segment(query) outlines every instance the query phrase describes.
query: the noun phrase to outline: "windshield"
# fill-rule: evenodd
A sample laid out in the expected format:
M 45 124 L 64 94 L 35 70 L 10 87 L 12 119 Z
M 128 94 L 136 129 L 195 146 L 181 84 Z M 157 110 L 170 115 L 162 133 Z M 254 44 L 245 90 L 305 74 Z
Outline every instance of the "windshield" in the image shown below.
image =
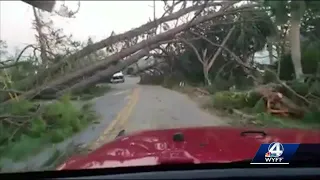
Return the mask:
M 320 2 L 316 1 L 106 1 L 58 1 L 51 12 L 51 5 L 41 10 L 42 6 L 20 1 L 0 1 L 1 12 L 0 49 L 1 56 L 0 111 L 0 172 L 9 172 L 55 170 L 69 167 L 81 169 L 103 167 L 154 165 L 170 163 L 225 163 L 253 159 L 261 143 L 320 143 L 320 78 Z M 287 145 L 273 144 L 277 151 L 285 150 Z M 267 157 L 274 157 L 269 153 L 260 151 Z M 129 136 L 119 141 L 118 136 Z M 282 153 L 275 153 L 279 158 Z

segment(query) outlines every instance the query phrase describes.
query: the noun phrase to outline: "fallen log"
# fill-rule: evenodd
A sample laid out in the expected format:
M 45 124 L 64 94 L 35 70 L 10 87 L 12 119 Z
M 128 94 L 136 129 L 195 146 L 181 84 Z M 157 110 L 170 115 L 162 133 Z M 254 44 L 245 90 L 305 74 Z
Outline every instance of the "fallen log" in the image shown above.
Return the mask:
M 257 93 L 262 96 L 262 97 L 266 102 L 267 111 L 271 113 L 285 115 L 292 115 L 295 117 L 302 117 L 306 111 L 301 107 L 281 93 L 279 93 L 280 89 L 284 87 L 280 84 L 276 84 L 273 83 L 265 85 L 259 86 L 251 91 L 251 92 Z M 272 103 L 272 108 L 271 106 Z
M 206 90 L 200 88 L 196 88 L 196 92 L 197 91 L 205 95 L 210 95 L 210 93 Z
M 61 96 L 66 93 L 69 92 L 78 92 L 82 90 L 86 87 L 93 85 L 99 82 L 101 78 L 106 78 L 111 75 L 117 72 L 134 63 L 141 58 L 149 54 L 149 51 L 159 46 L 159 44 L 155 44 L 149 47 L 150 48 L 140 50 L 139 52 L 126 59 L 125 61 L 120 63 L 116 66 L 112 66 L 104 70 L 98 72 L 94 75 L 74 85 L 67 89 L 61 91 L 57 93 L 57 96 Z
M 225 4 L 226 3 L 216 2 L 211 2 L 203 5 L 195 6 L 194 6 L 180 10 L 167 16 L 154 20 L 156 21 L 149 22 L 141 26 L 120 34 L 111 36 L 107 38 L 93 44 L 87 46 L 73 54 L 65 58 L 64 58 L 54 65 L 49 69 L 45 69 L 39 72 L 37 76 L 33 78 L 27 77 L 29 78 L 24 79 L 24 81 L 26 81 L 29 86 L 27 89 L 31 88 L 39 78 L 40 77 L 44 77 L 48 72 L 48 71 L 52 72 L 56 72 L 57 70 L 68 62 L 70 62 L 69 63 L 86 56 L 96 51 L 111 45 L 118 42 L 138 36 L 158 26 L 159 24 L 174 20 L 184 15 L 193 11 L 199 10 L 205 7 L 207 7 L 221 5 Z
M 208 15 L 198 17 L 194 21 L 185 23 L 177 27 L 160 34 L 154 36 L 149 39 L 142 41 L 139 43 L 112 55 L 97 63 L 85 68 L 69 74 L 67 76 L 59 78 L 56 80 L 40 87 L 30 90 L 19 97 L 22 98 L 29 98 L 35 96 L 33 95 L 40 92 L 44 89 L 67 83 L 73 81 L 75 79 L 90 73 L 99 71 L 100 70 L 105 69 L 111 64 L 109 63 L 115 62 L 132 54 L 136 52 L 153 44 L 159 43 L 163 41 L 169 40 L 175 37 L 176 34 L 190 27 L 206 21 L 212 20 L 212 18 L 225 14 L 225 9 L 230 8 L 226 6 L 226 7 L 222 8 L 217 12 L 212 13 Z M 249 8 L 255 7 L 257 4 L 250 4 L 234 8 L 232 8 L 231 12 L 235 12 L 239 10 L 243 10 Z M 111 75 L 111 74 L 107 74 L 102 76 L 107 76 Z M 234 3 L 229 1 L 230 5 Z M 114 71 L 109 71 L 111 73 Z M 136 62 L 137 60 L 132 61 Z
M 137 44 L 112 55 L 97 63 L 85 68 L 69 74 L 67 76 L 59 78 L 56 80 L 40 87 L 30 90 L 19 97 L 20 98 L 29 98 L 40 92 L 44 89 L 67 83 L 75 79 L 90 73 L 99 71 L 99 70 L 107 68 L 110 63 L 117 61 L 130 55 L 136 52 L 153 44 L 160 43 L 160 42 L 172 39 L 178 33 L 190 27 L 201 23 L 207 21 L 211 20 L 211 19 L 224 14 L 227 7 L 219 9 L 221 10 L 205 16 L 201 16 L 196 19 L 190 23 L 190 21 L 177 27 L 155 36 L 147 40 L 142 41 Z M 232 12 L 239 10 L 243 10 L 243 9 L 255 7 L 256 5 L 249 4 L 251 5 L 244 5 L 240 7 L 234 8 L 233 7 Z M 109 71 L 112 72 L 114 71 Z M 110 75 L 112 74 L 107 74 Z

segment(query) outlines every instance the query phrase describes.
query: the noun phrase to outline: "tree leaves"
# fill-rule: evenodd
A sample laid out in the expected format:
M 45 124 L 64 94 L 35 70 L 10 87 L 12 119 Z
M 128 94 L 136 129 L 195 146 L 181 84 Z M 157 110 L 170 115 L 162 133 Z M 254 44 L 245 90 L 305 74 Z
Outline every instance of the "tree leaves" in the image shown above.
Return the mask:
M 288 14 L 290 11 L 288 1 L 282 0 L 284 1 L 279 1 L 265 0 L 263 4 L 269 7 L 270 7 L 271 12 L 273 16 L 275 16 L 277 25 L 278 24 L 283 24 L 287 22 L 288 20 Z

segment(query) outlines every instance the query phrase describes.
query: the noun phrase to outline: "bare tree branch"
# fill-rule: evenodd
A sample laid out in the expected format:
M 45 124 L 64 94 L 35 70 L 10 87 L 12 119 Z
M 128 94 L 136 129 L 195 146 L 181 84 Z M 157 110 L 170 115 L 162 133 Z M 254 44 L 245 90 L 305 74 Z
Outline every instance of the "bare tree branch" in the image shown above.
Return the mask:
M 220 48 L 221 48 L 229 53 L 236 61 L 238 63 L 244 67 L 248 69 L 253 69 L 252 67 L 242 62 L 242 60 L 233 52 L 228 48 L 220 45 L 216 43 L 213 42 L 207 38 L 197 33 L 193 32 L 191 33 L 193 33 L 209 43 L 214 46 L 216 46 Z
M 207 68 L 208 68 L 208 70 L 211 68 L 214 62 L 218 56 L 221 52 L 222 48 L 220 47 L 224 47 L 226 43 L 229 39 L 235 28 L 235 26 L 233 26 L 229 31 L 227 35 L 224 39 L 221 45 L 215 53 L 211 60 L 210 61 Z
M 191 48 L 192 48 L 192 49 L 196 55 L 198 60 L 203 64 L 204 64 L 204 62 L 200 55 L 198 51 L 193 45 L 194 44 L 189 43 L 187 40 L 183 39 L 179 39 L 177 40 L 182 42 Z
M 113 74 L 134 63 L 141 58 L 149 54 L 150 50 L 152 50 L 156 48 L 161 44 L 165 42 L 159 42 L 161 43 L 154 44 L 145 49 L 143 49 L 129 57 L 124 62 L 120 63 L 116 66 L 112 66 L 104 70 L 97 72 L 96 74 L 89 78 L 76 84 L 69 88 L 62 91 L 58 92 L 58 96 L 60 96 L 66 93 L 71 91 L 72 92 L 81 90 L 85 87 L 87 87 L 96 83 L 101 79 L 107 77 L 111 75 L 109 74 Z
M 24 52 L 29 48 L 31 47 L 35 49 L 36 48 L 32 45 L 27 45 L 19 54 L 16 59 L 14 63 L 7 65 L 2 64 L 4 65 L 0 67 L 0 69 L 4 69 L 16 66 L 20 63 L 18 63 L 19 61 L 19 60 Z
M 176 19 L 183 15 L 196 10 L 200 9 L 204 7 L 204 5 L 199 5 L 201 6 L 194 6 L 184 9 L 183 9 L 172 14 L 159 19 L 157 19 L 156 23 L 155 21 L 149 22 L 137 28 L 131 30 L 124 33 L 112 36 L 105 39 L 96 43 L 87 46 L 81 50 L 69 56 L 57 63 L 52 67 L 51 67 L 50 71 L 55 71 L 68 61 L 68 62 L 73 61 L 80 58 L 92 53 L 97 50 L 101 49 L 117 42 L 125 40 L 140 35 L 145 32 L 153 28 L 159 24 Z M 220 5 L 222 4 L 214 2 L 212 3 L 208 3 L 207 6 L 211 6 Z M 44 72 L 39 72 L 39 76 L 43 76 Z M 30 84 L 34 84 L 33 80 Z
M 21 98 L 28 97 L 38 91 L 42 89 L 53 87 L 58 85 L 73 81 L 77 78 L 84 76 L 87 74 L 91 74 L 100 70 L 106 68 L 113 62 L 117 61 L 130 55 L 142 49 L 153 45 L 151 44 L 156 44 L 164 41 L 172 39 L 178 33 L 188 28 L 189 24 L 182 24 L 182 25 L 155 36 L 147 40 L 145 40 L 119 52 L 107 57 L 107 58 L 94 64 L 90 66 L 72 73 L 69 73 L 67 76 L 56 79 L 48 84 L 45 85 L 38 88 L 32 89 L 24 94 Z M 218 11 L 205 16 L 199 17 L 192 22 L 190 26 L 193 26 L 206 21 L 211 20 L 211 19 L 225 14 L 225 11 Z M 233 12 L 247 8 L 251 8 L 257 5 L 245 5 L 232 9 Z M 75 57 L 79 53 L 88 54 L 83 50 L 93 46 L 88 46 L 74 55 Z M 95 49 L 91 49 L 90 52 L 99 49 L 99 48 Z M 94 45 L 97 46 L 97 44 Z M 126 34 L 128 33 L 123 33 Z

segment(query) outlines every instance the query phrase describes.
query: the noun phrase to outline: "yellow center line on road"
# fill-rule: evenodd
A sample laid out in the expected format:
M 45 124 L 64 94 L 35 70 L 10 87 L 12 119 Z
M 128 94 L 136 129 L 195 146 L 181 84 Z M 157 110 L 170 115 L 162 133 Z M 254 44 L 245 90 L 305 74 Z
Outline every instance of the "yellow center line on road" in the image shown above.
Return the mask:
M 119 123 L 121 127 L 121 128 L 125 129 L 124 128 L 126 125 L 129 119 L 130 115 L 131 115 L 133 110 L 137 103 L 139 99 L 139 95 L 140 89 L 136 88 L 135 90 L 136 90 L 132 95 L 132 99 L 131 104 L 132 105 L 128 106 L 128 110 L 127 111 L 124 115 L 124 116 Z
M 139 94 L 139 89 L 137 88 L 135 88 L 129 96 L 129 101 L 124 107 L 117 115 L 117 116 L 103 132 L 96 141 L 87 146 L 89 150 L 94 150 L 96 149 L 109 140 L 114 139 L 116 135 L 111 132 L 114 130 L 118 130 L 118 128 L 121 128 L 128 120 L 132 112 L 132 111 L 138 100 Z M 120 132 L 121 129 L 119 129 Z

